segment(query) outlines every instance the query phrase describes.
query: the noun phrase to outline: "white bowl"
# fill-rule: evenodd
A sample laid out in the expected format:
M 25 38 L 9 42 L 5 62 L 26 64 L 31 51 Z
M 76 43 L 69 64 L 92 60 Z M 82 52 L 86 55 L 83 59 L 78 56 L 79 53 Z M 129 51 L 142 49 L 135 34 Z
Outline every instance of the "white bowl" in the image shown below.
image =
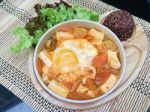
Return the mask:
M 38 43 L 35 49 L 33 62 L 35 74 L 37 79 L 43 88 L 51 95 L 55 97 L 60 100 L 67 101 L 65 102 L 78 103 L 91 103 L 95 101 L 99 100 L 108 95 L 113 91 L 115 90 L 115 89 L 119 84 L 123 78 L 125 72 L 126 66 L 126 60 L 125 51 L 123 47 L 123 46 L 118 38 L 113 32 L 103 25 L 102 24 L 87 20 L 69 20 L 71 21 L 66 21 L 54 26 L 55 27 L 50 28 L 41 38 Z M 44 83 L 41 78 L 39 73 L 37 69 L 37 61 L 39 52 L 42 50 L 45 43 L 50 37 L 53 33 L 54 32 L 55 32 L 61 28 L 67 26 L 74 26 L 72 25 L 77 25 L 82 27 L 93 28 L 99 30 L 100 30 L 106 34 L 109 39 L 115 42 L 119 50 L 121 59 L 121 69 L 120 76 L 118 80 L 114 86 L 109 91 L 102 95 L 98 97 L 88 100 L 74 100 L 65 98 L 51 91 Z

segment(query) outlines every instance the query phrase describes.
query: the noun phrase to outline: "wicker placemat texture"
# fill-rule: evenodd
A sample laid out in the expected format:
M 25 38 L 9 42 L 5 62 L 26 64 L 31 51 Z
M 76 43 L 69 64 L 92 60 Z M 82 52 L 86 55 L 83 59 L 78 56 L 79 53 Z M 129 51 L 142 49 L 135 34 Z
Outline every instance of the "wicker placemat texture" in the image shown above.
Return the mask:
M 32 50 L 27 50 L 23 51 L 20 55 L 15 55 L 10 52 L 10 46 L 17 41 L 17 39 L 14 34 L 13 36 L 13 28 L 19 25 L 24 25 L 28 22 L 29 18 L 30 18 L 36 15 L 33 6 L 38 3 L 43 4 L 48 3 L 57 2 L 58 0 L 22 0 L 4 0 L 0 5 L 0 83 L 3 85 L 24 101 L 29 105 L 36 111 L 43 112 L 51 111 L 52 112 L 71 112 L 74 110 L 65 110 L 59 107 L 53 105 L 49 103 L 44 99 L 39 94 L 34 87 L 29 76 L 28 59 L 28 55 L 34 51 Z M 147 36 L 147 38 L 149 42 L 148 54 L 145 62 L 139 74 L 137 79 L 120 95 L 114 99 L 107 103 L 95 109 L 91 110 L 85 110 L 85 112 L 141 112 L 145 112 L 148 107 L 150 104 L 150 48 L 150 24 L 142 19 L 136 18 L 141 24 L 142 25 Z M 99 13 L 103 13 L 107 11 L 115 10 L 117 8 L 115 8 L 100 1 L 94 0 L 66 0 L 67 2 L 72 3 L 76 3 L 80 5 L 91 9 Z

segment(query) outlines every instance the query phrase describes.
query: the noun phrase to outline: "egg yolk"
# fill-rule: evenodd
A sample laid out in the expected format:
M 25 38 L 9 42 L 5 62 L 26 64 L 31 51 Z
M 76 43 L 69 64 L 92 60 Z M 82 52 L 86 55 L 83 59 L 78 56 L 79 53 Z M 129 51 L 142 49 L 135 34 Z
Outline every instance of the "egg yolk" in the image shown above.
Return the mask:
M 55 65 L 58 69 L 59 71 L 64 73 L 73 71 L 77 66 L 79 62 L 78 59 L 77 55 L 71 50 L 66 48 L 62 49 L 61 49 L 56 52 L 55 57 Z

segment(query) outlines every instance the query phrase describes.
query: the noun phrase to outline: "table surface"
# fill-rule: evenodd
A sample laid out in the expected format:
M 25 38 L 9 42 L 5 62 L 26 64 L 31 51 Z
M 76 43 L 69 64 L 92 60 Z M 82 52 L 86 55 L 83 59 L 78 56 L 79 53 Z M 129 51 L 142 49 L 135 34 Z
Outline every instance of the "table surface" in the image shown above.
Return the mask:
M 102 0 L 105 2 L 109 4 L 117 7 L 121 9 L 127 10 L 133 14 L 148 21 L 150 21 L 150 15 L 149 17 L 150 11 L 150 4 L 148 0 L 147 1 L 145 0 L 142 1 L 138 0 L 133 1 L 135 0 L 130 1 L 132 0 L 125 0 L 127 1 L 121 0 L 112 0 L 114 1 Z M 14 95 L 3 87 L 4 86 L 0 86 L 0 111 L 8 110 L 8 109 L 12 108 L 12 110 L 9 110 L 9 112 L 14 111 L 14 108 L 11 107 L 14 107 L 16 104 L 17 106 L 23 105 L 25 107 L 26 105 L 27 104 L 22 104 L 21 100 Z M 24 112 L 26 112 L 29 111 L 27 112 L 33 111 L 29 108 L 25 108 L 27 110 Z M 1 3 L 2 0 L 0 0 Z M 139 7 L 140 4 L 140 9 Z M 126 6 L 125 4 L 126 2 Z M 19 103 L 19 104 L 20 105 L 17 104 Z M 4 105 L 1 105 L 2 104 Z
M 144 19 L 150 22 L 150 0 L 101 0 L 107 3 L 120 9 L 126 10 L 130 12 L 131 13 L 136 16 Z

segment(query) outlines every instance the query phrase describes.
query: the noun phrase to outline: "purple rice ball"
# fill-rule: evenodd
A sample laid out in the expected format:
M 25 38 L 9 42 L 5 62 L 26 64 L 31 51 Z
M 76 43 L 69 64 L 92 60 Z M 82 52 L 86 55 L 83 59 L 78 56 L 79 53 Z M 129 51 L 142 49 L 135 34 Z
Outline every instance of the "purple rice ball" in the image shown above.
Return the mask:
M 132 36 L 132 33 L 133 35 L 135 25 L 134 20 L 132 15 L 126 11 L 120 10 L 116 10 L 118 11 L 115 11 L 109 14 L 104 21 L 103 24 L 104 25 L 114 32 L 118 37 L 121 41 L 125 41 Z

